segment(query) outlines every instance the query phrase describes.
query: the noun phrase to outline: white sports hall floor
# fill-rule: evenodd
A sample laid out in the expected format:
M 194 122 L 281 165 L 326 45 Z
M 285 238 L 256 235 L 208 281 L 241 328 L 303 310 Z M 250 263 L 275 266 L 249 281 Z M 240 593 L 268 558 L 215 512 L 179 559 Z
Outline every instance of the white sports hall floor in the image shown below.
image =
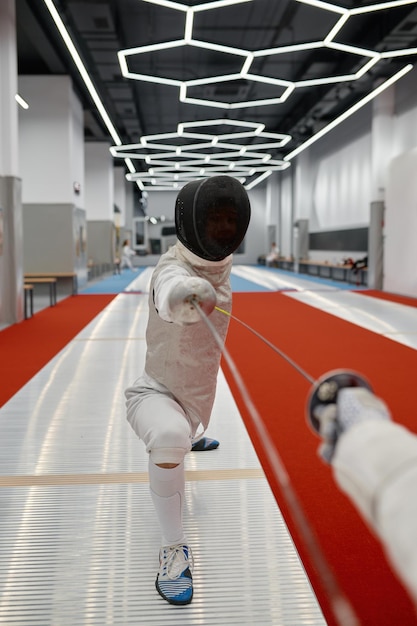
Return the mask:
M 146 454 L 125 420 L 124 390 L 141 371 L 144 363 L 147 298 L 145 293 L 120 294 L 0 410 L 0 623 L 9 626 L 195 626 L 319 626 L 326 623 L 257 458 L 223 374 L 219 374 L 218 393 L 208 434 L 221 439 L 218 451 L 189 454 L 186 459 L 187 487 L 186 531 L 195 556 L 195 595 L 191 606 L 174 607 L 161 600 L 155 589 L 160 534 L 148 492 Z M 284 290 L 287 297 L 295 298 L 417 349 L 416 312 L 411 307 L 368 297 L 334 284 L 268 268 L 236 266 L 233 271 L 234 276 L 271 290 Z M 130 286 L 131 291 L 147 292 L 151 267 L 136 277 Z

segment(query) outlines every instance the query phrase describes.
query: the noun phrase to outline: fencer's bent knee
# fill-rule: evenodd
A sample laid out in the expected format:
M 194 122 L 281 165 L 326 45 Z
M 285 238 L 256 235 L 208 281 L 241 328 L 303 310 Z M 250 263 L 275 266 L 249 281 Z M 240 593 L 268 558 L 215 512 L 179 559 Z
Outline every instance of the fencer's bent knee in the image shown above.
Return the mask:
M 177 464 L 182 462 L 186 453 L 191 449 L 191 439 L 192 435 L 190 421 L 182 408 L 172 396 L 149 389 L 138 388 L 126 391 L 127 418 L 132 428 L 140 439 L 145 443 L 146 449 L 155 465 L 167 463 Z
M 176 466 L 182 463 L 185 455 L 188 450 L 184 450 L 183 448 L 153 448 L 148 451 L 151 459 L 154 464 L 159 466 L 164 465 L 171 465 Z
M 145 443 L 147 452 L 150 454 L 152 460 L 155 464 L 172 463 L 178 464 L 182 462 L 186 453 L 190 450 L 191 445 L 190 429 L 187 420 L 183 419 L 179 421 L 172 423 L 168 420 L 158 430 L 153 429 L 150 431 L 143 433 L 143 440 Z

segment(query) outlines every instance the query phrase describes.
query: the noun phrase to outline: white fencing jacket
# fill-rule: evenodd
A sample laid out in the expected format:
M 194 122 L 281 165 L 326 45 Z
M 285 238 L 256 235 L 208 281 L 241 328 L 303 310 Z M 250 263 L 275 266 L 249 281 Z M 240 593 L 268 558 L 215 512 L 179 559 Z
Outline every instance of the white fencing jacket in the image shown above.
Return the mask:
M 203 320 L 184 326 L 171 322 L 168 300 L 169 293 L 184 277 L 195 276 L 203 278 L 210 282 L 216 291 L 217 306 L 230 313 L 232 300 L 230 282 L 230 275 L 232 264 L 232 255 L 219 262 L 206 261 L 195 255 L 179 242 L 171 248 L 161 257 L 155 269 L 151 280 L 149 300 L 149 317 L 146 335 L 147 343 L 147 352 L 145 366 L 145 373 L 147 384 L 155 382 L 155 388 L 159 390 L 161 384 L 172 394 L 190 417 L 194 424 L 201 423 L 205 430 L 208 425 L 215 396 L 221 350 L 214 339 L 212 333 Z M 227 314 L 214 310 L 209 317 L 223 343 L 227 333 L 230 318 Z
M 335 478 L 339 486 L 354 502 L 382 542 L 393 566 L 417 604 L 417 437 L 405 428 L 391 421 L 377 421 L 369 420 L 356 424 L 340 437 L 332 463 Z

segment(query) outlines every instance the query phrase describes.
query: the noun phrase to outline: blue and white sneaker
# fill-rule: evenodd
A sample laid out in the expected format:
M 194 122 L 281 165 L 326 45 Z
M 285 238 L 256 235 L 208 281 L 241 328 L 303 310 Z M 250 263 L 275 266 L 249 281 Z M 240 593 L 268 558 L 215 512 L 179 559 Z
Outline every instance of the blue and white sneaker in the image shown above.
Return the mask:
M 160 558 L 160 568 L 155 583 L 158 593 L 168 602 L 175 605 L 184 605 L 188 604 L 192 601 L 193 593 L 193 583 L 192 579 L 193 563 L 193 559 L 191 550 L 186 544 L 176 544 L 178 545 L 165 546 L 160 549 L 159 560 Z
M 191 451 L 206 451 L 213 450 L 219 447 L 220 442 L 214 439 L 211 439 L 207 437 L 203 437 L 198 440 L 192 444 Z

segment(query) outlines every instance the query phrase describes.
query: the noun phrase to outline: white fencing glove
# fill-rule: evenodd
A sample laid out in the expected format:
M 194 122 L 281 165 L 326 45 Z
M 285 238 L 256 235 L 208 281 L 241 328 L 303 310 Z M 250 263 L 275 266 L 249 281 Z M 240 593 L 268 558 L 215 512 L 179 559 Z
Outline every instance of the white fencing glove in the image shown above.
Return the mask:
M 337 403 L 333 404 L 320 404 L 314 410 L 314 415 L 320 423 L 320 435 L 323 439 L 323 442 L 319 448 L 319 454 L 326 462 L 330 463 L 334 454 L 337 443 L 340 436 L 354 425 L 370 420 L 391 420 L 390 412 L 384 401 L 365 388 L 361 387 L 347 387 L 339 390 L 337 397 Z
M 168 297 L 168 304 L 172 321 L 181 325 L 191 324 L 200 321 L 201 317 L 200 313 L 195 309 L 198 305 L 207 316 L 213 311 L 216 304 L 216 293 L 212 285 L 207 280 L 197 277 L 186 277 L 171 290 Z

